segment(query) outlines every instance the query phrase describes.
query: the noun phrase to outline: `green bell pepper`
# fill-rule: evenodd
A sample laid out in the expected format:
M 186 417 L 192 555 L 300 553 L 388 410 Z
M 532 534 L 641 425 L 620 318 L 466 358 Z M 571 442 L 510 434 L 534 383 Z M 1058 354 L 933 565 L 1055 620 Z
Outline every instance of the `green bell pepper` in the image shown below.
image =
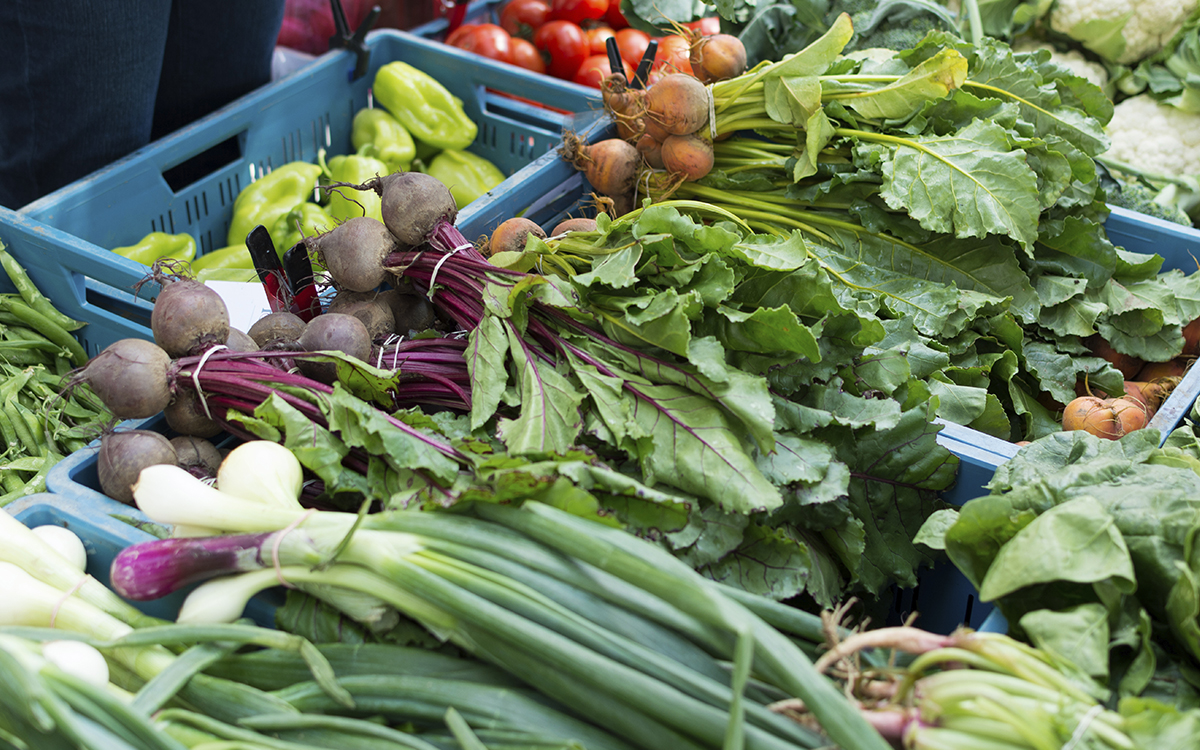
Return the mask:
M 459 210 L 502 182 L 506 177 L 493 163 L 471 152 L 456 150 L 444 150 L 431 161 L 426 169 L 426 173 L 436 178 L 449 188 Z
M 276 250 L 280 257 L 304 238 L 325 233 L 333 229 L 336 223 L 323 206 L 312 202 L 306 202 L 301 204 L 280 219 L 270 231 Z
M 111 251 L 148 267 L 161 258 L 190 262 L 196 257 L 196 240 L 189 233 L 171 234 L 160 232 L 151 232 L 133 245 L 114 248 Z
M 373 83 L 373 96 L 416 138 L 440 149 L 464 149 L 474 141 L 477 134 L 477 125 L 466 115 L 461 102 L 435 79 L 427 74 L 401 61 L 394 61 L 382 66 L 377 73 Z
M 290 162 L 275 169 L 249 185 L 239 193 L 234 203 L 233 214 L 227 238 L 228 245 L 244 243 L 249 232 L 260 224 L 271 230 L 280 218 L 302 203 L 310 200 L 322 170 L 319 165 L 305 162 Z
M 354 184 L 361 184 L 378 176 L 390 174 L 386 164 L 373 157 L 354 154 L 334 157 L 326 162 L 323 149 L 318 156 L 318 161 L 325 169 L 325 177 L 332 183 L 344 182 Z M 361 191 L 343 187 L 329 190 L 326 209 L 330 217 L 338 223 L 351 218 L 366 216 L 382 221 L 381 198 L 375 191 Z
M 254 269 L 254 262 L 245 243 L 241 243 L 213 250 L 198 257 L 191 263 L 191 267 L 194 272 L 216 269 Z
M 358 154 L 377 157 L 388 166 L 389 172 L 408 171 L 416 154 L 416 148 L 413 138 L 400 122 L 387 112 L 379 108 L 364 108 L 355 115 L 352 124 L 352 143 Z
M 212 268 L 196 271 L 196 280 L 202 283 L 206 283 L 210 281 L 224 281 L 246 283 L 259 283 L 260 280 L 255 269 L 225 268 Z

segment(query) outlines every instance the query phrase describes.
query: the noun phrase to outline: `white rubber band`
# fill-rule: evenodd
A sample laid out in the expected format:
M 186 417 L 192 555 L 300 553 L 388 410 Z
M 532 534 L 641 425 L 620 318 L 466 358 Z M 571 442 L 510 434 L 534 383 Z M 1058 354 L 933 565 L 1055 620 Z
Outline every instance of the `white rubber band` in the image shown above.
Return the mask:
M 713 87 L 710 83 L 706 88 L 708 96 L 709 120 L 710 138 L 715 141 L 717 135 L 715 103 L 715 98 L 713 92 Z
M 216 345 L 204 352 L 193 373 L 192 379 L 199 399 L 205 414 L 211 420 L 212 416 L 199 382 L 199 375 L 202 368 L 210 356 L 217 351 L 223 349 L 228 349 L 227 345 Z
M 275 538 L 272 548 L 272 559 L 277 579 L 281 585 L 287 588 L 296 588 L 295 585 L 291 584 L 284 579 L 279 558 L 279 548 L 283 538 L 315 513 L 316 509 L 309 509 L 309 510 L 283 529 Z
M 58 600 L 52 609 L 49 624 L 49 628 L 55 628 L 55 624 L 58 613 L 62 605 L 73 595 L 82 588 L 86 580 L 86 576 L 80 578 L 78 582 Z
M 454 248 L 449 252 L 443 255 L 435 265 L 429 284 L 429 290 L 427 296 L 428 299 L 432 300 L 434 293 L 436 278 L 442 266 L 451 256 L 464 249 L 470 248 L 470 245 L 461 245 Z
M 1090 709 L 1083 717 L 1080 721 L 1071 737 L 1066 744 L 1063 745 L 1062 750 L 1073 750 L 1083 739 L 1092 722 L 1104 711 L 1104 706 L 1097 704 Z

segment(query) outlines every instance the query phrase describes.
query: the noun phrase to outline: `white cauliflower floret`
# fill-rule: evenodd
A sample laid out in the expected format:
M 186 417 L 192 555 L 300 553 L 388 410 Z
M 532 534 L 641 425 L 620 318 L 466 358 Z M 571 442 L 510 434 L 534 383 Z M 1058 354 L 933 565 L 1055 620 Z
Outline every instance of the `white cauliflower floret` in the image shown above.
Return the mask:
M 1025 52 L 1043 49 L 1049 50 L 1053 61 L 1069 69 L 1076 75 L 1082 77 L 1102 89 L 1106 88 L 1108 83 L 1108 72 L 1104 65 L 1089 59 L 1077 50 L 1058 51 L 1052 44 L 1031 39 L 1025 38 L 1016 40 L 1012 48 L 1016 52 Z
M 1050 25 L 1053 30 L 1070 36 L 1105 59 L 1124 64 L 1134 63 L 1162 49 L 1200 4 L 1200 0 L 1057 0 L 1050 14 Z
M 1114 114 L 1106 129 L 1112 145 L 1105 156 L 1131 165 L 1148 172 L 1174 176 L 1200 176 L 1200 114 L 1190 114 L 1143 94 L 1123 101 L 1114 108 Z

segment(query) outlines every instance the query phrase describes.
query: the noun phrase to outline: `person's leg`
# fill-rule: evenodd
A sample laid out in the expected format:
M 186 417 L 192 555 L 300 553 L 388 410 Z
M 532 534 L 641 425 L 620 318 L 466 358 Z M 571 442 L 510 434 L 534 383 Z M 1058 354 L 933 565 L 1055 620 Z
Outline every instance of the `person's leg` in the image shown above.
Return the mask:
M 3 0 L 0 4 L 0 204 L 14 209 L 117 160 L 149 142 L 167 28 L 169 2 L 120 2 L 113 0 L 65 0 L 53 4 L 44 0 Z
M 175 0 L 172 7 L 168 37 L 156 104 L 152 137 L 156 139 L 174 131 L 270 81 L 272 56 L 284 13 L 284 0 Z

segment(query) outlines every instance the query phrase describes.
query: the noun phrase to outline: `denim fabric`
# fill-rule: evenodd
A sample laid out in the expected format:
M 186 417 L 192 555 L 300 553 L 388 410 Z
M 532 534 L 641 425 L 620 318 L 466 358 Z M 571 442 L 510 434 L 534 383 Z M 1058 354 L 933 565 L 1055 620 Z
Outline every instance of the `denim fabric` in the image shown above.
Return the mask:
M 14 209 L 98 169 L 269 81 L 271 58 L 284 11 L 284 0 L 59 0 L 1 0 L 0 5 L 0 204 Z

